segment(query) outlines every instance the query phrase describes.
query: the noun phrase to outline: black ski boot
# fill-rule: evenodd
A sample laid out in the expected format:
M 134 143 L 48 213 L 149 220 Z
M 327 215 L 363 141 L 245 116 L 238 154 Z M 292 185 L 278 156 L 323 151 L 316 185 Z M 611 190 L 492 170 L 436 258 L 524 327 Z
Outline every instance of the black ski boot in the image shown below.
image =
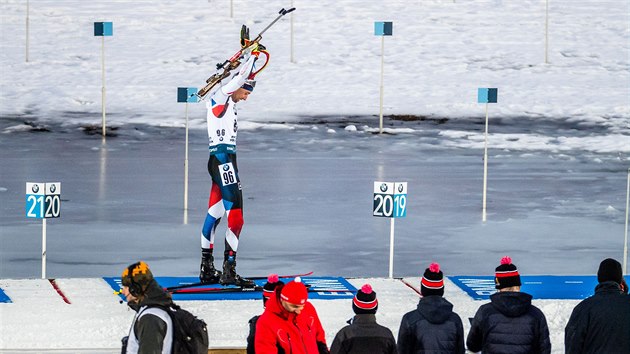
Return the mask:
M 235 268 L 236 266 L 235 255 L 227 256 L 226 257 L 223 263 L 223 272 L 220 277 L 220 284 L 225 285 L 234 285 L 239 286 L 245 288 L 251 288 L 255 287 L 255 283 L 251 280 L 243 278 L 235 272 Z
M 202 259 L 200 269 L 200 274 L 199 278 L 202 283 L 212 284 L 213 283 L 218 283 L 221 278 L 221 272 L 217 270 L 214 266 L 213 262 L 214 260 L 212 254 L 208 254 L 204 252 L 202 254 Z

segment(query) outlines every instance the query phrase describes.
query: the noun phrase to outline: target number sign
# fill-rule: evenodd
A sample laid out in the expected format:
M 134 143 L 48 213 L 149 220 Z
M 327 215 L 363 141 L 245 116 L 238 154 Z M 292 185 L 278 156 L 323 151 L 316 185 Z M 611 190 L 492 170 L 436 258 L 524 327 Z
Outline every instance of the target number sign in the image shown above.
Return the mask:
M 406 217 L 407 205 L 407 182 L 378 182 L 374 182 L 373 207 L 373 216 L 380 217 L 388 217 L 399 218 Z
M 50 182 L 46 183 L 30 182 L 26 182 L 26 205 L 25 209 L 27 218 L 58 218 L 60 215 L 60 200 L 61 186 L 60 182 Z

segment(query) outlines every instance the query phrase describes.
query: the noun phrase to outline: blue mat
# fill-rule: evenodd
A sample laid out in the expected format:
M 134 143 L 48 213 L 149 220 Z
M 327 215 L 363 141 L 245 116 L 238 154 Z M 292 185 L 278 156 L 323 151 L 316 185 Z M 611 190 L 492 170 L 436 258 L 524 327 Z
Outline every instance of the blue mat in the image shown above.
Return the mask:
M 521 275 L 521 280 L 522 284 L 521 291 L 531 294 L 534 299 L 553 299 L 580 300 L 588 297 L 594 294 L 594 289 L 598 283 L 596 276 L 553 276 L 549 275 L 535 276 L 525 276 Z M 463 290 L 476 300 L 488 300 L 490 295 L 496 292 L 493 276 L 449 276 L 448 278 Z M 626 277 L 627 282 L 630 278 Z
M 11 299 L 4 293 L 3 289 L 0 288 L 0 303 L 12 303 Z
M 357 289 L 345 279 L 341 277 L 302 277 L 302 281 L 306 284 L 311 286 L 309 292 L 309 299 L 352 299 Z M 173 294 L 174 301 L 197 300 L 257 300 L 262 299 L 262 292 L 258 291 L 250 291 L 246 292 L 214 293 Z M 164 287 L 169 287 L 198 282 L 198 277 L 156 277 L 157 282 Z M 122 288 L 120 277 L 105 277 L 103 278 L 116 292 Z M 262 286 L 266 283 L 267 279 L 256 279 L 255 284 Z M 217 284 L 200 286 L 199 288 L 216 288 L 222 286 Z M 293 278 L 279 278 L 286 283 Z M 317 291 L 317 289 L 336 290 L 335 292 L 327 291 Z M 124 296 L 120 295 L 121 299 L 125 300 Z

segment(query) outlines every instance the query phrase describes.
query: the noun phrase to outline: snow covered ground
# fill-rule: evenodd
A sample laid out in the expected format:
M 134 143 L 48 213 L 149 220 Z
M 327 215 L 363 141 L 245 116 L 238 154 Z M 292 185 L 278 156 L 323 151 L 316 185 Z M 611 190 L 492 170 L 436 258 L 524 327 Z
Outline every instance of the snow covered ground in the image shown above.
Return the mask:
M 45 349 L 56 349 L 55 352 L 74 353 L 116 353 L 119 348 L 119 340 L 127 333 L 134 313 L 113 294 L 111 288 L 101 279 L 56 279 L 57 283 L 72 304 L 66 304 L 46 280 L 0 280 L 0 286 L 14 297 L 14 303 L 0 306 L 2 321 L 0 325 L 0 348 L 3 352 L 18 353 L 25 350 L 8 350 L 28 348 L 35 352 Z M 262 311 L 262 300 L 245 300 L 241 301 L 193 301 L 179 302 L 182 306 L 207 321 L 211 347 L 244 347 L 248 331 L 248 320 Z M 379 302 L 377 321 L 392 330 L 396 337 L 402 316 L 416 307 L 418 300 L 418 295 L 399 280 L 378 278 L 349 279 L 356 288 L 370 282 L 376 292 Z M 533 302 L 545 313 L 550 328 L 553 353 L 563 353 L 564 326 L 577 300 L 556 301 L 552 300 L 537 300 Z M 336 332 L 346 325 L 345 321 L 353 316 L 350 300 L 313 300 L 327 335 L 327 342 L 331 344 Z M 468 318 L 473 317 L 478 307 L 485 302 L 473 300 L 446 278 L 445 297 L 454 304 L 454 310 L 462 318 L 466 335 L 470 327 Z M 407 278 L 405 279 L 419 288 L 420 278 Z
M 502 255 L 510 255 L 523 274 L 593 274 L 604 257 L 622 260 L 626 188 L 630 149 L 630 2 L 613 0 L 549 0 L 549 63 L 545 64 L 545 0 L 303 1 L 294 0 L 294 63 L 290 62 L 290 18 L 285 18 L 269 30 L 262 41 L 272 53 L 272 62 L 260 76 L 255 92 L 239 111 L 239 167 L 245 190 L 245 223 L 238 267 L 243 274 L 316 271 L 316 275 L 369 277 L 383 302 L 378 319 L 396 332 L 401 315 L 415 306 L 415 294 L 397 282 L 379 279 L 388 273 L 389 222 L 371 216 L 373 180 L 409 182 L 408 216 L 396 222 L 395 276 L 417 277 L 431 261 L 438 261 L 448 274 L 490 275 Z M 203 104 L 189 104 L 191 137 L 189 212 L 183 213 L 184 105 L 176 103 L 177 86 L 200 87 L 215 66 L 237 51 L 240 25 L 247 24 L 253 34 L 264 28 L 289 1 L 234 1 L 234 17 L 230 17 L 229 1 L 30 1 L 29 62 L 25 62 L 25 1 L 0 0 L 0 279 L 1 286 L 18 295 L 14 304 L 0 304 L 0 348 L 116 348 L 132 317 L 97 277 L 118 275 L 126 265 L 143 258 L 158 275 L 196 275 L 199 259 L 199 234 L 207 202 L 205 115 Z M 18 279 L 41 277 L 41 222 L 24 218 L 24 186 L 27 181 L 62 181 L 62 218 L 48 221 L 48 277 L 56 278 L 72 297 L 73 305 L 62 303 L 46 281 Z M 260 302 L 244 302 L 234 311 L 227 302 L 190 304 L 211 324 L 218 345 L 242 345 L 247 319 L 260 310 Z M 499 103 L 490 105 L 488 222 L 481 223 L 481 202 L 484 106 L 476 103 L 477 87 L 499 87 Z M 118 134 L 103 143 L 98 136 L 85 134 L 101 122 L 101 39 L 93 36 L 94 21 L 113 21 L 114 36 L 105 38 L 108 125 Z M 563 352 L 563 329 L 575 301 L 537 301 L 550 323 L 555 354 Z M 373 36 L 374 21 L 394 21 L 394 35 L 385 39 L 384 93 L 385 135 L 372 134 L 378 129 L 381 38 Z M 317 303 L 330 340 L 351 314 L 349 303 Z M 449 283 L 447 295 L 463 318 L 472 316 L 479 305 Z

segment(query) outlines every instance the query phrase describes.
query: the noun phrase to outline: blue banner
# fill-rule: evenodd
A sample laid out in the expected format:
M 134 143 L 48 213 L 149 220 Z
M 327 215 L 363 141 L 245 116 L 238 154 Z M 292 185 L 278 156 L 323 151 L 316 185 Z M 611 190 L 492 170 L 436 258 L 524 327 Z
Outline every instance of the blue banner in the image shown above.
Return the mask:
M 341 277 L 302 277 L 302 281 L 307 285 L 310 285 L 309 292 L 309 299 L 352 299 L 357 289 L 345 279 Z M 179 293 L 173 294 L 173 300 L 177 301 L 196 300 L 253 300 L 262 299 L 262 291 L 244 291 L 242 292 L 225 292 Z M 196 277 L 155 277 L 156 281 L 163 287 L 170 287 L 194 283 L 200 280 Z M 104 277 L 103 279 L 111 286 L 113 290 L 118 291 L 122 288 L 120 277 Z M 210 284 L 191 288 L 192 289 L 224 288 L 222 285 L 216 284 Z M 255 279 L 256 285 L 262 286 L 268 281 L 265 279 Z M 279 278 L 286 283 L 290 281 L 294 278 Z M 123 295 L 119 295 L 124 301 L 125 299 Z
M 533 276 L 525 276 L 521 275 L 521 291 L 532 295 L 534 299 L 548 299 L 579 300 L 584 299 L 594 294 L 594 290 L 598 282 L 596 276 L 553 276 L 549 275 Z M 490 295 L 496 292 L 494 280 L 493 276 L 452 276 L 447 277 L 475 300 L 488 300 Z

